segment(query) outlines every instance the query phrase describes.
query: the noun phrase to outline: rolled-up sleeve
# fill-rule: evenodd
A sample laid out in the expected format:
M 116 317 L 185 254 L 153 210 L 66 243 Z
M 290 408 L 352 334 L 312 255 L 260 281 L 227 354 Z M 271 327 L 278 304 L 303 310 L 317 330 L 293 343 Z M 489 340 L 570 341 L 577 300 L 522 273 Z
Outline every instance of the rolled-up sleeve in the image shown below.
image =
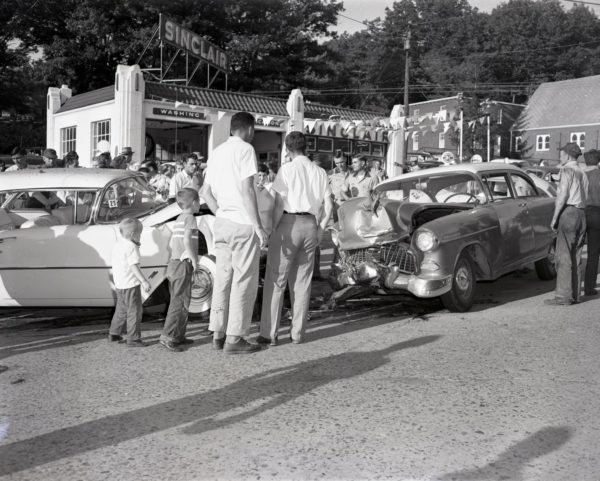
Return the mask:
M 254 149 L 251 145 L 248 144 L 241 154 L 238 160 L 238 167 L 240 174 L 240 179 L 246 179 L 257 174 L 257 161 Z

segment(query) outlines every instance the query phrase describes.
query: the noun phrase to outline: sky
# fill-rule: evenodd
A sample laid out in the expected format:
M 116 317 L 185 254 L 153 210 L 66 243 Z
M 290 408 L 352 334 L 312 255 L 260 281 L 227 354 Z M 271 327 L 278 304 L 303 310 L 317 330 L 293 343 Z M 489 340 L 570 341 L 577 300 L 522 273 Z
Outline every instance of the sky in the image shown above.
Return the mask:
M 341 13 L 357 20 L 371 20 L 377 17 L 385 18 L 385 8 L 393 6 L 393 0 L 343 0 L 345 11 Z M 339 16 L 337 30 L 340 33 L 347 31 L 351 33 L 361 30 L 363 28 L 360 23 Z M 498 0 L 469 0 L 469 3 L 473 6 L 484 12 L 489 12 L 498 5 L 505 2 Z M 563 2 L 566 8 L 569 8 L 574 4 Z M 600 7 L 594 7 L 599 15 L 600 13 Z

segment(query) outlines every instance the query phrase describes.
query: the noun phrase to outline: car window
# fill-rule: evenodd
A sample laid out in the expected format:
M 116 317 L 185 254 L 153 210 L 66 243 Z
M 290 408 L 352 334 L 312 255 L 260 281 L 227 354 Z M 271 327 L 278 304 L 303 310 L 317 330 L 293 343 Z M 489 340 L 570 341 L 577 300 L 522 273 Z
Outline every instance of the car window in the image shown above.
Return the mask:
M 488 201 L 483 186 L 479 180 L 469 173 L 457 172 L 453 173 L 424 174 L 406 179 L 401 179 L 397 182 L 388 183 L 375 190 L 387 199 L 404 200 L 409 202 L 424 203 L 482 203 Z
M 527 197 L 537 197 L 539 196 L 533 184 L 529 180 L 522 176 L 517 174 L 511 174 L 510 176 L 513 183 L 515 193 L 518 198 Z
M 166 205 L 153 189 L 148 186 L 143 180 L 137 177 L 131 177 L 119 181 L 109 186 L 105 191 L 101 200 L 96 220 L 100 223 L 117 223 L 128 217 L 139 217 Z
M 493 201 L 508 199 L 514 198 L 511 188 L 509 184 L 508 179 L 506 174 L 483 174 L 482 179 L 484 183 L 487 187 L 491 196 Z

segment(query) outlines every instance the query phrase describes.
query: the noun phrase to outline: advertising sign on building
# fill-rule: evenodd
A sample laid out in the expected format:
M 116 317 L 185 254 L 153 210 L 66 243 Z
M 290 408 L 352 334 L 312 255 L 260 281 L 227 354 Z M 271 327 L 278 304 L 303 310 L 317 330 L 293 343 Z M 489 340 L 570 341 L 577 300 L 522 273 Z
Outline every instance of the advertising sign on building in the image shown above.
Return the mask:
M 179 110 L 167 108 L 153 108 L 153 114 L 171 117 L 183 118 L 187 118 L 192 119 L 201 120 L 205 119 L 205 115 L 203 113 L 183 110 Z
M 193 56 L 226 73 L 229 73 L 229 58 L 226 52 L 205 39 L 201 36 L 183 27 L 161 14 L 159 25 L 159 38 L 163 41 L 179 49 L 181 49 Z

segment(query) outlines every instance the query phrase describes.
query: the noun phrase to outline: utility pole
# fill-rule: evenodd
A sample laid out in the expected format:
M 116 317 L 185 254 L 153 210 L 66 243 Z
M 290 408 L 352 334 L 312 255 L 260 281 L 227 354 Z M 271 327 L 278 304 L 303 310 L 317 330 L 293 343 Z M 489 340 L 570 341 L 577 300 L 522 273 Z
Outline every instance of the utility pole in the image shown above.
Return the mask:
M 407 120 L 409 116 L 410 105 L 409 107 L 409 84 L 410 78 L 409 74 L 410 62 L 410 50 L 411 30 L 411 26 L 409 21 L 408 23 L 407 32 L 404 38 L 405 62 L 405 70 L 404 93 L 404 115 Z M 407 165 L 408 139 L 404 133 L 404 129 L 403 128 L 404 142 L 403 157 L 402 161 L 405 166 Z

